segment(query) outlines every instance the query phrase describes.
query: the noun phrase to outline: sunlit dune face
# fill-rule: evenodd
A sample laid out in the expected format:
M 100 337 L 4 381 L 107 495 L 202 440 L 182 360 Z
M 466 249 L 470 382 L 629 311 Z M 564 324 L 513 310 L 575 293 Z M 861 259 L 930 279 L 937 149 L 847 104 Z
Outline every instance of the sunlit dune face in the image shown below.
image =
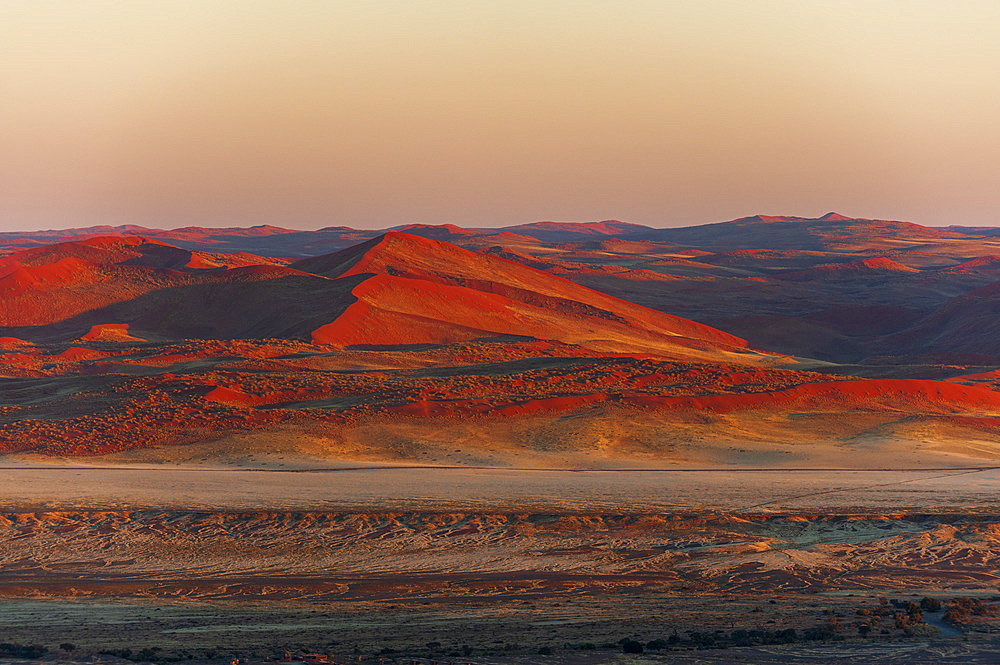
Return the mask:
M 623 219 L 657 226 L 720 220 L 759 211 L 813 215 L 831 209 L 932 223 L 991 223 L 998 199 L 991 177 L 1000 149 L 995 119 L 1000 111 L 1000 50 L 991 29 L 1000 17 L 995 3 L 930 6 L 873 6 L 861 2 L 818 6 L 778 1 L 722 4 L 633 2 L 622 8 L 600 3 L 386 3 L 176 3 L 128 6 L 110 2 L 23 4 L 0 7 L 0 84 L 6 95 L 0 114 L 0 218 L 5 229 L 129 222 L 171 226 L 273 223 L 304 228 L 340 223 L 371 228 L 415 221 L 491 225 L 545 219 Z

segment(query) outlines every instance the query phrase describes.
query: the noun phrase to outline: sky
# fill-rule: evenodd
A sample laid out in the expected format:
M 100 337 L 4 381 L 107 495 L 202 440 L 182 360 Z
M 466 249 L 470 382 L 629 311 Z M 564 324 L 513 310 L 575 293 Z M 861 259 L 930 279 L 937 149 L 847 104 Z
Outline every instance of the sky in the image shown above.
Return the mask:
M 133 224 L 156 227 L 277 225 L 296 229 L 341 225 L 368 228 L 414 223 L 501 226 L 535 221 L 616 219 L 660 227 L 709 223 L 757 213 L 815 216 L 834 210 L 851 216 L 906 220 L 931 225 L 1000 225 L 1000 1 L 621 0 L 387 1 L 0 0 L 0 231 Z

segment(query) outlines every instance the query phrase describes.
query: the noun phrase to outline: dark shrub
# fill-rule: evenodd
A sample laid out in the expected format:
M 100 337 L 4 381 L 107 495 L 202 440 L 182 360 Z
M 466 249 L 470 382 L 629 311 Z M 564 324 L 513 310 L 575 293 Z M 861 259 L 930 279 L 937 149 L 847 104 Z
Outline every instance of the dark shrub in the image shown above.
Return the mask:
M 798 636 L 795 628 L 789 628 L 777 632 L 776 635 L 777 641 L 784 643 L 792 643 L 796 641 Z
M 623 653 L 636 654 L 643 653 L 643 645 L 639 642 L 629 638 L 621 640 L 621 644 Z
M 18 658 L 38 658 L 45 654 L 48 650 L 47 648 L 39 645 L 24 645 L 8 643 L 0 643 L 0 656 L 6 656 Z
M 925 611 L 932 612 L 936 612 L 940 610 L 943 604 L 938 599 L 930 597 L 924 597 L 920 602 L 920 607 Z
M 716 641 L 715 634 L 707 632 L 691 631 L 688 633 L 689 639 L 695 646 L 702 647 L 709 647 L 714 645 Z

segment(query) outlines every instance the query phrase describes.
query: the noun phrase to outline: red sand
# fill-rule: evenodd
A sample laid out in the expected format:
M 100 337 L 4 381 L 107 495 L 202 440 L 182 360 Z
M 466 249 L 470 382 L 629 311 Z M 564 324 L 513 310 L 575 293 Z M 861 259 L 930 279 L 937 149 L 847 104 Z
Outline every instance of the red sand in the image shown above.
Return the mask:
M 400 233 L 388 233 L 384 237 L 338 254 L 301 261 L 294 266 L 340 278 L 372 275 L 351 291 L 357 299 L 338 319 L 315 330 L 312 337 L 315 344 L 375 344 L 448 343 L 496 334 L 522 335 L 574 343 L 649 348 L 677 346 L 680 355 L 694 355 L 683 338 L 700 341 L 704 351 L 746 348 L 746 341 L 705 325 L 625 302 L 533 268 L 490 255 L 477 254 L 447 243 Z
M 102 358 L 108 355 L 96 350 L 79 347 L 71 347 L 55 356 L 61 359 L 73 362 L 97 359 Z
M 836 381 L 827 383 L 808 383 L 777 392 L 710 395 L 699 397 L 679 397 L 637 396 L 633 398 L 636 402 L 658 408 L 708 410 L 718 412 L 757 409 L 780 411 L 789 409 L 886 410 L 902 411 L 917 410 L 935 413 L 951 413 L 964 409 L 1000 411 L 1000 393 L 976 386 L 964 386 L 942 381 L 906 379 L 869 379 Z
M 81 337 L 79 341 L 107 341 L 126 342 L 145 341 L 144 339 L 133 336 L 129 334 L 129 324 L 98 324 L 91 327 L 90 331 Z

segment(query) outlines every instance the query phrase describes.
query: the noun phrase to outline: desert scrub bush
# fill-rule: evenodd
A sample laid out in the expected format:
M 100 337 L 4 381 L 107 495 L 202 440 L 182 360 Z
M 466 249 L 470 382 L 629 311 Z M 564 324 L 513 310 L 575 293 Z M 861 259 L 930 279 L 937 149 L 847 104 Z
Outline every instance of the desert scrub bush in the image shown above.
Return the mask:
M 38 658 L 46 654 L 49 650 L 45 647 L 40 645 L 24 645 L 13 643 L 0 643 L 0 656 L 4 656 L 16 658 Z
M 644 651 L 642 643 L 639 642 L 630 638 L 624 638 L 620 642 L 623 653 L 632 654 L 638 654 Z
M 984 603 L 981 599 L 975 598 L 955 598 L 947 603 L 947 607 L 943 620 L 954 625 L 960 625 L 966 623 L 972 617 L 995 617 L 998 613 L 997 607 L 988 603 Z

